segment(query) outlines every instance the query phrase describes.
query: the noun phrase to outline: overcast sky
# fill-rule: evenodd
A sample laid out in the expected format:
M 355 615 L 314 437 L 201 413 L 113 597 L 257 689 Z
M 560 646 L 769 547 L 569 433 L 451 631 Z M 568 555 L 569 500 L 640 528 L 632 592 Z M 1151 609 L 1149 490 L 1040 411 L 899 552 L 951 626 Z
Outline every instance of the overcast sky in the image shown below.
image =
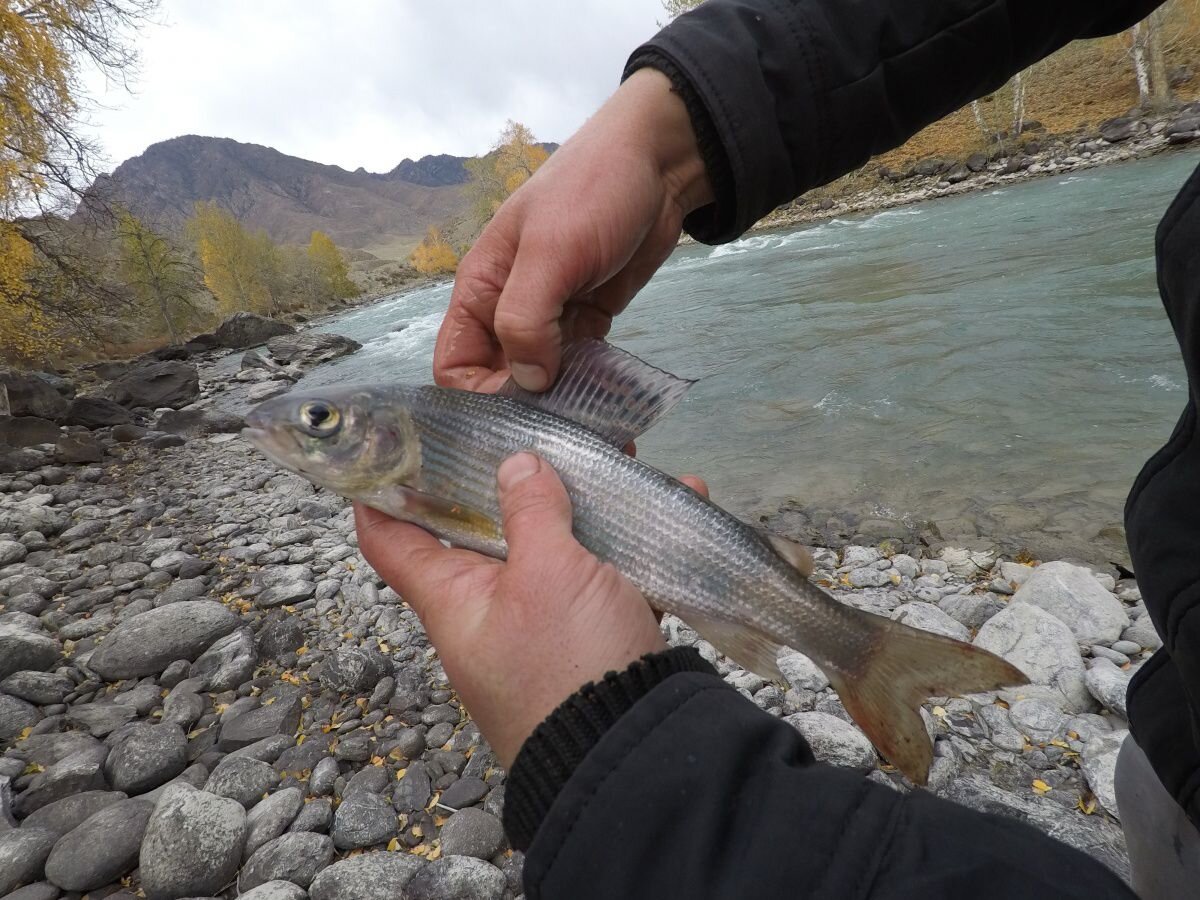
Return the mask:
M 403 158 L 435 153 L 473 155 L 487 150 L 509 117 L 526 123 L 541 140 L 563 141 L 616 87 L 627 53 L 657 30 L 657 21 L 665 18 L 659 0 L 457 0 L 358 0 L 335 3 L 301 0 L 163 0 L 160 25 L 150 25 L 140 34 L 141 71 L 132 94 L 91 77 L 89 82 L 101 107 L 89 115 L 111 167 L 163 139 L 191 133 L 270 145 L 285 153 L 351 169 L 390 170 Z

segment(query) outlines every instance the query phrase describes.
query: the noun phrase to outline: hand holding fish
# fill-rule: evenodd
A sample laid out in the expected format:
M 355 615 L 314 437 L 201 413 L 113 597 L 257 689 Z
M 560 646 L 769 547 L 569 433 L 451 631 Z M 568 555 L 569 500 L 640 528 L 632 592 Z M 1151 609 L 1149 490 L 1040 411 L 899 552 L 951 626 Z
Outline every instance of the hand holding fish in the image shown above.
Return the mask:
M 604 565 L 572 537 L 570 499 L 553 469 L 534 455 L 525 453 L 510 457 L 498 470 L 499 499 L 510 551 L 506 563 L 463 549 L 447 549 L 423 528 L 393 519 L 362 504 L 355 506 L 361 551 L 374 568 L 417 611 L 456 689 L 503 765 L 510 766 L 524 740 L 554 708 L 587 681 L 599 679 L 609 670 L 621 670 L 643 655 L 666 647 L 653 614 L 640 592 L 611 565 Z M 688 479 L 696 490 L 705 490 L 700 479 Z
M 501 207 L 460 264 L 448 312 L 440 330 L 434 358 L 435 381 L 442 386 L 488 391 L 497 389 L 510 375 L 527 390 L 542 391 L 554 381 L 563 347 L 572 340 L 606 336 L 614 316 L 619 314 L 675 248 L 685 214 L 709 202 L 710 190 L 686 108 L 663 74 L 644 68 L 630 77 L 606 104 Z

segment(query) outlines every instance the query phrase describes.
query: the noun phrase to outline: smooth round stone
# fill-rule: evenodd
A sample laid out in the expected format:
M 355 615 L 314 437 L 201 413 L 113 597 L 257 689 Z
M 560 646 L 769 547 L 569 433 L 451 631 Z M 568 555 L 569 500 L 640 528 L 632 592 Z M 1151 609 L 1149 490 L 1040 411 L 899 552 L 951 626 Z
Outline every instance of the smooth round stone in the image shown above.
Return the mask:
M 212 897 L 231 883 L 236 875 L 244 844 L 246 825 L 246 811 L 235 801 L 181 785 L 170 785 L 164 791 L 148 824 L 139 859 L 140 879 L 149 900 L 175 900 L 182 897 Z
M 154 789 L 180 774 L 187 767 L 187 739 L 179 727 L 169 724 L 137 727 L 111 751 L 105 765 L 110 784 L 116 790 L 123 791 L 133 796 Z
M 344 799 L 337 808 L 331 832 L 335 846 L 341 851 L 385 843 L 396 834 L 398 827 L 397 817 L 390 802 L 375 794 L 357 792 Z
M 504 874 L 497 868 L 486 861 L 464 856 L 448 856 L 434 861 L 420 870 L 407 885 L 404 896 L 408 900 L 446 900 L 450 898 L 465 900 L 501 900 L 507 883 Z
M 44 864 L 59 836 L 54 832 L 46 829 L 23 827 L 0 832 L 0 896 L 11 892 L 20 885 L 39 880 L 43 872 Z
M 395 900 L 400 897 L 407 898 L 406 888 L 414 876 L 426 866 L 425 860 L 409 854 L 382 851 L 365 853 L 341 860 L 320 872 L 313 881 L 309 890 L 310 900 L 344 900 L 351 897 L 357 900 Z
M 451 809 L 458 810 L 472 806 L 477 803 L 485 797 L 489 789 L 488 785 L 479 778 L 469 776 L 457 780 L 444 791 L 439 800 L 439 805 Z
M 260 801 L 265 793 L 279 783 L 280 778 L 270 764 L 247 757 L 228 756 L 219 763 L 210 776 L 204 787 L 206 792 L 237 800 L 243 807 L 250 808 Z
M 443 853 L 447 856 L 461 855 L 485 859 L 489 859 L 497 853 L 504 841 L 504 832 L 500 820 L 495 816 L 476 808 L 466 808 L 454 813 L 442 828 L 440 836 Z
M 46 862 L 46 878 L 67 891 L 90 891 L 104 886 L 119 879 L 136 867 L 142 839 L 155 805 L 144 800 L 132 799 L 118 802 L 94 814 L 58 841 Z
M 1135 655 L 1141 652 L 1142 648 L 1138 643 L 1130 640 L 1120 640 L 1115 642 L 1111 645 L 1111 649 L 1116 652 L 1129 656 Z
M 334 855 L 334 844 L 329 836 L 308 832 L 297 832 L 283 835 L 266 843 L 253 854 L 242 869 L 238 882 L 239 890 L 246 891 L 270 881 L 288 881 L 306 889 L 319 871 L 329 865 Z
M 250 890 L 239 894 L 238 900 L 307 900 L 308 894 L 304 889 L 289 881 L 274 880 L 260 885 Z

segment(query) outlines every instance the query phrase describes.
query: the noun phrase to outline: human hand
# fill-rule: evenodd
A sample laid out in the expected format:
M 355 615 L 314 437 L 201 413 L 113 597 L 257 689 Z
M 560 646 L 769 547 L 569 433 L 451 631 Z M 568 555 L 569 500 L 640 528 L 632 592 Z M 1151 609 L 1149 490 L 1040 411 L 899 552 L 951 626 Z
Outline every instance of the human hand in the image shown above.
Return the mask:
M 440 330 L 434 357 L 434 379 L 443 386 L 488 391 L 497 389 L 511 373 L 523 388 L 545 390 L 556 376 L 563 344 L 574 339 L 606 336 L 614 316 L 619 314 L 675 248 L 685 215 L 711 201 L 711 191 L 686 108 L 663 73 L 643 68 L 629 77 L 608 102 L 503 204 L 459 266 L 448 311 Z
M 418 614 L 451 682 L 503 766 L 511 766 L 521 746 L 537 725 L 578 688 L 665 646 L 655 615 L 638 590 L 610 564 L 603 564 L 573 538 L 570 500 L 554 469 L 533 454 L 521 453 L 504 461 L 498 472 L 499 495 L 509 549 L 508 561 L 501 562 L 464 549 L 448 549 L 427 531 L 356 503 L 355 512 L 360 549 L 373 568 Z M 703 480 L 684 477 L 684 482 L 707 496 Z

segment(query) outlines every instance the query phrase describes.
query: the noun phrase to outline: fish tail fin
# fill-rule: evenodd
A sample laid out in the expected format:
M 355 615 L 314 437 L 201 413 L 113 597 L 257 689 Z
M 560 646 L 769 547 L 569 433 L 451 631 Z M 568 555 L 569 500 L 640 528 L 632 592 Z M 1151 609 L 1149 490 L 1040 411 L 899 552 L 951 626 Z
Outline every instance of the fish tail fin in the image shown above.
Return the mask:
M 884 757 L 915 784 L 925 785 L 932 761 L 932 746 L 918 708 L 929 696 L 956 696 L 1027 683 L 1029 678 L 1007 661 L 974 645 L 920 630 L 860 611 L 866 639 L 850 660 L 831 659 L 827 673 L 845 708 Z

